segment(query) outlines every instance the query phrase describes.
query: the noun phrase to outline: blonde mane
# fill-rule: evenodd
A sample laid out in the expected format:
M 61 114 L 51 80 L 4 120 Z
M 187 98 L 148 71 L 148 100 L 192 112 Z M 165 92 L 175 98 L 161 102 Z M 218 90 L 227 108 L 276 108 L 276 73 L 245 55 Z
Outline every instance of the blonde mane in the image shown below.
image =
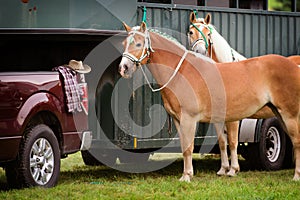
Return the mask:
M 211 39 L 213 44 L 212 47 L 214 51 L 219 62 L 223 63 L 226 62 L 232 62 L 233 60 L 233 56 L 237 61 L 242 60 L 246 60 L 246 58 L 233 49 L 231 47 L 228 43 L 216 30 L 214 26 L 210 25 L 207 25 L 211 27 L 213 31 L 212 30 Z
M 158 34 L 160 36 L 161 36 L 166 39 L 175 44 L 182 49 L 186 50 L 186 47 L 180 43 L 177 39 L 170 35 L 164 32 L 162 32 L 156 29 L 150 29 L 147 31 Z
M 147 30 L 150 32 L 156 34 L 162 37 L 171 42 L 183 50 L 188 52 L 196 57 L 201 58 L 201 59 L 211 63 L 215 63 L 215 61 L 208 57 L 201 54 L 199 54 L 193 51 L 188 50 L 185 46 L 180 43 L 177 39 L 170 35 L 164 32 L 162 32 L 156 29 L 151 28 Z M 138 31 L 140 30 L 140 26 L 134 26 L 136 27 L 132 27 L 133 32 L 134 31 Z
M 150 29 L 147 31 L 154 33 L 155 33 L 160 36 L 171 42 L 180 48 L 185 51 L 189 51 L 188 52 L 196 57 L 201 58 L 201 59 L 211 63 L 215 63 L 215 61 L 214 61 L 210 58 L 201 54 L 197 53 L 193 51 L 188 50 L 185 46 L 180 43 L 177 39 L 170 35 L 166 33 L 160 31 L 156 29 Z

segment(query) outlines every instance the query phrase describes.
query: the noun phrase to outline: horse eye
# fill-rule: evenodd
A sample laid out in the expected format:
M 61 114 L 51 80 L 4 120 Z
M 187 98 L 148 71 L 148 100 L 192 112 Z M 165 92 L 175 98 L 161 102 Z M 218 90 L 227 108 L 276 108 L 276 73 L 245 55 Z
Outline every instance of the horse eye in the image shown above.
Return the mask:
M 141 47 L 142 46 L 141 43 L 137 43 L 136 46 L 137 47 Z

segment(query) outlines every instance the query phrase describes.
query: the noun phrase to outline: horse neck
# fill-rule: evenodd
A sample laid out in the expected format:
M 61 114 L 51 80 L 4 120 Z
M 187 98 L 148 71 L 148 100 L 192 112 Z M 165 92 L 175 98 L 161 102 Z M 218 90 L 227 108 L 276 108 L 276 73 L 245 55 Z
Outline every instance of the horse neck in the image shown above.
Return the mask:
M 215 30 L 214 30 L 211 35 L 212 45 L 212 52 L 215 58 L 213 58 L 216 62 L 223 63 L 228 62 L 232 62 L 233 60 L 231 48 L 230 46 L 224 38 Z
M 246 60 L 246 58 L 233 49 L 231 47 L 225 39 L 214 29 L 214 30 L 211 36 L 212 42 L 212 59 L 217 62 L 221 63 L 237 61 Z
M 208 55 L 207 53 L 208 57 L 209 57 L 213 60 L 218 63 L 220 63 L 220 62 L 217 57 L 216 54 L 215 50 L 214 49 L 212 44 L 209 44 L 207 51 L 208 51 Z
M 162 85 L 168 81 L 168 80 L 172 75 L 177 66 L 185 52 L 186 51 L 187 51 L 184 47 L 179 45 L 174 42 L 170 41 L 167 39 L 162 37 L 155 33 L 150 32 L 151 42 L 152 47 L 154 51 L 150 56 L 150 62 L 148 66 L 148 68 L 159 85 Z

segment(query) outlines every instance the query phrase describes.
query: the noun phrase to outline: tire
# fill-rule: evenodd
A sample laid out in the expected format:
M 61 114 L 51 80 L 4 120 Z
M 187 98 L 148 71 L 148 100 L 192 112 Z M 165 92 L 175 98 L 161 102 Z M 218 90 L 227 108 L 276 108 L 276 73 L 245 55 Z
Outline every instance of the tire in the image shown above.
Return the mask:
M 126 164 L 138 164 L 147 162 L 150 156 L 150 153 L 129 153 L 123 152 L 118 155 L 118 157 L 120 162 Z
M 116 162 L 116 155 L 113 151 L 105 150 L 100 150 L 96 151 L 96 150 L 91 149 L 87 151 L 81 151 L 82 158 L 85 164 L 85 165 L 92 166 L 99 166 L 104 165 L 111 166 L 115 164 Z
M 241 150 L 241 154 L 246 161 L 245 167 L 244 168 L 252 170 L 259 169 L 261 169 L 261 164 L 259 158 L 259 143 L 250 143 L 246 146 L 243 146 Z
M 262 126 L 262 130 L 259 145 L 259 156 L 261 167 L 266 170 L 278 170 L 283 168 L 284 166 L 284 162 L 286 154 L 287 142 L 287 136 L 282 127 L 279 121 L 274 117 L 269 119 L 265 120 Z
M 57 139 L 52 130 L 47 126 L 43 124 L 39 124 L 26 129 L 24 136 L 25 137 L 20 146 L 19 154 L 16 160 L 5 168 L 6 175 L 9 186 L 13 188 L 29 187 L 38 186 L 46 188 L 52 187 L 56 185 L 58 181 L 59 177 L 60 169 L 60 151 Z
M 94 166 L 103 165 L 101 162 L 92 155 L 91 154 L 89 151 L 81 151 L 81 155 L 83 160 L 85 164 L 86 165 L 90 166 Z

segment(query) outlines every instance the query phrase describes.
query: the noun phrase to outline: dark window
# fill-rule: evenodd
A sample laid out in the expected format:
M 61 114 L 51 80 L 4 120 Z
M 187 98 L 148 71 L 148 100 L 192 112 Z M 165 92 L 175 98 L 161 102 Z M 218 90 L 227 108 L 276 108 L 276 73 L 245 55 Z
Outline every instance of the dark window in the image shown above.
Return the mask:
M 138 0 L 138 2 L 153 3 L 158 3 L 167 4 L 171 4 L 171 1 L 173 0 Z
M 239 8 L 246 9 L 264 9 L 265 7 L 266 1 L 264 0 L 241 0 L 237 1 L 239 2 Z
M 230 4 L 230 0 L 209 0 L 205 3 L 208 4 L 205 6 L 218 7 L 226 7 L 228 8 Z
M 138 0 L 138 2 L 154 3 L 169 4 L 174 3 L 172 4 L 177 4 L 192 5 L 200 5 L 201 0 L 200 1 L 198 0 Z
M 176 4 L 193 5 L 198 5 L 198 0 L 173 0 L 173 3 Z
M 233 1 L 231 0 L 198 0 L 197 3 L 198 6 L 202 6 L 217 7 L 229 7 L 230 3 L 230 1 Z
M 300 12 L 300 0 L 138 0 L 138 2 L 154 3 L 167 4 L 173 4 L 194 5 L 201 6 L 216 7 L 220 7 L 248 9 L 262 9 L 266 10 L 285 11 L 295 11 Z

